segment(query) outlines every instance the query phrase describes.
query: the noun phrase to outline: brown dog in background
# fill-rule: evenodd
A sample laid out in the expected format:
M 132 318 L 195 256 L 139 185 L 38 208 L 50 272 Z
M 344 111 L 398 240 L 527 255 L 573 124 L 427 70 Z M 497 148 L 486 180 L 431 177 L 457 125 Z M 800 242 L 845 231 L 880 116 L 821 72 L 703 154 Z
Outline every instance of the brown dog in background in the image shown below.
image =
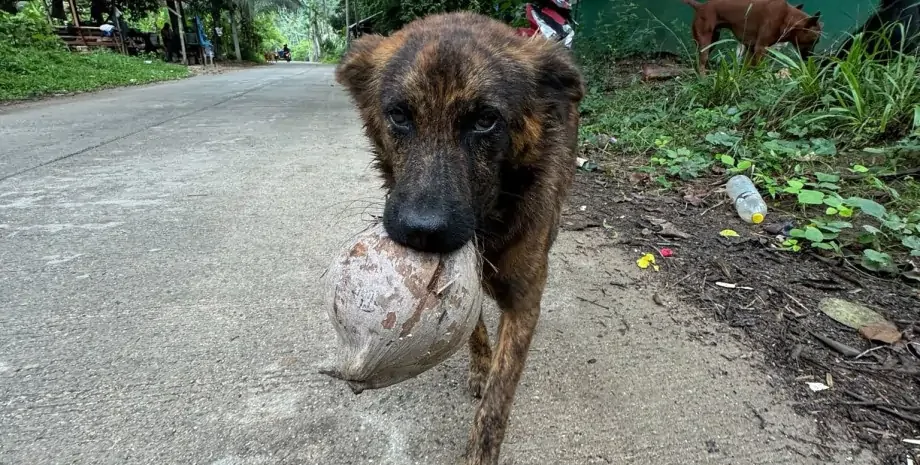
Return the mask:
M 501 308 L 498 341 L 493 353 L 482 317 L 470 338 L 471 363 L 468 382 L 471 394 L 482 399 L 477 409 L 468 441 L 467 465 L 496 465 L 514 398 L 537 323 L 548 272 L 548 255 L 558 233 L 562 204 L 574 177 L 579 119 L 578 106 L 584 94 L 583 78 L 567 48 L 546 39 L 520 37 L 510 26 L 480 15 L 469 13 L 447 13 L 416 20 L 390 36 L 366 35 L 354 41 L 336 71 L 336 78 L 354 100 L 374 150 L 376 166 L 382 176 L 386 197 L 383 223 L 388 234 L 400 244 L 426 252 L 449 253 L 474 240 L 483 258 L 482 286 Z
M 699 72 L 705 74 L 710 52 L 708 48 L 713 43 L 719 40 L 720 29 L 729 28 L 746 51 L 753 64 L 759 63 L 768 47 L 779 43 L 788 42 L 795 45 L 803 59 L 807 59 L 821 35 L 820 11 L 813 16 L 802 11 L 803 5 L 794 6 L 789 4 L 784 0 L 711 0 L 705 3 L 701 3 L 695 0 L 681 0 L 696 10 L 692 24 L 692 35 L 699 48 Z
M 275 62 L 277 61 L 277 57 L 275 52 L 271 51 L 264 53 L 264 58 L 266 62 Z

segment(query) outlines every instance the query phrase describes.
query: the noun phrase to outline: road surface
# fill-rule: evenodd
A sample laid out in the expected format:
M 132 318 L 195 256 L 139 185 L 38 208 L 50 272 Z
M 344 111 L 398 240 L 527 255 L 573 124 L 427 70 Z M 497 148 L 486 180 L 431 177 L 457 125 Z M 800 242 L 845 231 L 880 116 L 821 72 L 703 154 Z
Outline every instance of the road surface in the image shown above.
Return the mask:
M 0 112 L 0 464 L 456 464 L 461 453 L 475 405 L 465 392 L 467 355 L 462 351 L 443 365 L 400 385 L 355 396 L 342 384 L 316 373 L 332 355 L 334 336 L 321 305 L 318 279 L 336 248 L 380 208 L 381 195 L 357 116 L 327 65 L 279 64 L 230 73 L 4 108 Z M 582 233 L 563 233 L 553 253 L 551 277 L 539 330 L 515 404 L 502 464 L 712 464 L 873 463 L 844 445 L 823 449 L 831 458 L 816 460 L 814 421 L 794 415 L 783 393 L 775 391 L 756 354 L 736 341 L 739 335 L 674 302 L 668 309 L 655 305 L 633 258 L 616 249 L 585 247 L 599 238 Z M 495 311 L 488 316 L 494 332 Z

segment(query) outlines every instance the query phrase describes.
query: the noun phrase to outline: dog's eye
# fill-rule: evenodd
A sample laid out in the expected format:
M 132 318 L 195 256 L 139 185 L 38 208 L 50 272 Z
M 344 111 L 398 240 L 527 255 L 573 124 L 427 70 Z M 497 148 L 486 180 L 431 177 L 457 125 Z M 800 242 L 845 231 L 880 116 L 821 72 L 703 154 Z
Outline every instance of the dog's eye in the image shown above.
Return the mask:
M 409 122 L 409 117 L 402 109 L 398 108 L 394 108 L 388 112 L 388 116 L 392 124 L 399 127 L 404 127 L 408 126 Z
M 475 130 L 478 132 L 486 132 L 490 131 L 494 128 L 497 123 L 498 118 L 496 114 L 490 113 L 486 113 L 479 116 L 474 125 Z

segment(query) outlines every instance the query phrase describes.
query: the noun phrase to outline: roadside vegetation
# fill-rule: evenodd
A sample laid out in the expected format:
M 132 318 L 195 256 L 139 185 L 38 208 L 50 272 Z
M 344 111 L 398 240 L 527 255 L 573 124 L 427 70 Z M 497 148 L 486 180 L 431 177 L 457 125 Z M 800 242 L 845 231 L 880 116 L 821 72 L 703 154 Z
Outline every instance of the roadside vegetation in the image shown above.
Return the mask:
M 110 52 L 106 50 L 81 54 L 69 52 L 52 32 L 39 3 L 31 1 L 24 10 L 14 14 L 0 11 L 0 101 L 12 101 L 56 94 L 86 91 L 114 86 L 140 84 L 181 78 L 189 75 L 186 67 L 168 64 L 153 57 L 130 57 Z
M 633 177 L 665 190 L 678 190 L 706 178 L 745 174 L 755 182 L 775 217 L 793 216 L 797 220 L 783 230 L 785 237 L 777 246 L 791 253 L 810 251 L 827 256 L 843 257 L 869 271 L 889 275 L 905 274 L 920 279 L 910 261 L 920 261 L 920 62 L 917 57 L 886 44 L 873 50 L 866 46 L 869 36 L 858 35 L 849 54 L 843 58 L 813 57 L 804 62 L 795 54 L 773 50 L 759 67 L 746 66 L 733 55 L 734 43 L 727 44 L 705 77 L 692 72 L 667 82 L 618 82 L 599 63 L 611 61 L 582 56 L 590 85 L 583 107 L 582 139 L 616 140 L 602 150 L 637 159 Z M 877 33 L 883 44 L 899 24 Z

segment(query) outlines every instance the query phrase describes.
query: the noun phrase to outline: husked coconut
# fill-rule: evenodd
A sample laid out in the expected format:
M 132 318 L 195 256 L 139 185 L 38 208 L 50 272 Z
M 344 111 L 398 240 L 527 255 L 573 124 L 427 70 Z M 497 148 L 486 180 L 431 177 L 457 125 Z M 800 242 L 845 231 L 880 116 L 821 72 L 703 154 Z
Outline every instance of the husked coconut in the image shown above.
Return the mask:
M 470 243 L 459 250 L 446 255 L 420 252 L 397 243 L 390 238 L 380 223 L 361 233 L 349 243 L 335 259 L 326 274 L 326 290 L 325 303 L 328 315 L 337 333 L 337 359 L 335 368 L 322 372 L 346 381 L 356 395 L 367 389 L 383 388 L 412 378 L 446 360 L 468 341 L 480 314 L 483 296 L 480 280 L 480 262 L 474 245 Z

